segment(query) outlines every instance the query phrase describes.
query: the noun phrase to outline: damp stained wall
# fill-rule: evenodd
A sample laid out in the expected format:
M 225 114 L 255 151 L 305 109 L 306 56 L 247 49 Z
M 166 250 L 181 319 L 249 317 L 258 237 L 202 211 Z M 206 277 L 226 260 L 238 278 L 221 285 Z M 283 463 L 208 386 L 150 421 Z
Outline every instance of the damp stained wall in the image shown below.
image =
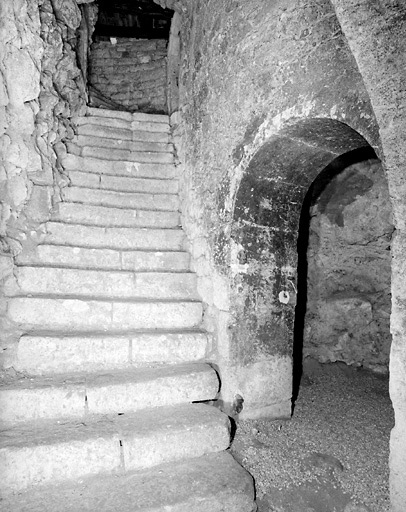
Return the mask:
M 396 230 L 392 244 L 391 361 L 391 394 L 396 416 L 396 426 L 392 434 L 391 475 L 391 497 L 394 510 L 401 512 L 406 497 L 401 475 L 406 474 L 406 450 L 401 441 L 406 434 L 406 272 L 403 256 L 406 252 L 405 217 L 406 181 L 404 171 L 406 152 L 404 138 L 406 119 L 405 65 L 406 47 L 405 6 L 402 2 L 386 0 L 276 1 L 255 0 L 244 2 L 238 0 L 198 1 L 184 0 L 181 33 L 180 110 L 172 118 L 180 165 L 183 170 L 183 219 L 199 279 L 200 292 L 206 303 L 206 327 L 213 332 L 217 344 L 213 353 L 222 375 L 223 397 L 229 403 L 237 392 L 246 398 L 243 413 L 248 416 L 288 414 L 290 357 L 286 339 L 282 344 L 269 335 L 265 351 L 259 348 L 254 333 L 236 339 L 233 334 L 233 321 L 241 315 L 232 296 L 232 279 L 248 270 L 240 247 L 233 245 L 231 236 L 234 216 L 234 206 L 240 182 L 252 158 L 262 146 L 289 124 L 301 119 L 326 118 L 340 121 L 361 135 L 382 161 L 388 185 L 394 223 Z M 286 269 L 296 268 L 293 256 Z M 286 156 L 291 153 L 288 145 L 284 149 Z M 355 149 L 342 146 L 342 152 Z M 340 155 L 331 153 L 331 161 Z
M 323 1 L 267 2 L 260 0 L 242 2 L 225 0 L 218 2 L 190 2 L 183 18 L 183 65 L 180 78 L 181 110 L 183 144 L 178 150 L 184 168 L 182 209 L 196 270 L 200 277 L 200 292 L 207 303 L 206 322 L 217 338 L 217 357 L 223 372 L 223 387 L 226 401 L 231 401 L 236 392 L 245 397 L 245 414 L 290 415 L 293 329 L 297 257 L 295 243 L 302 199 L 314 178 L 334 158 L 363 144 L 379 145 L 378 128 L 363 80 L 331 4 Z M 289 242 L 279 241 L 279 251 L 268 239 L 270 226 L 244 231 L 261 245 L 254 258 L 250 258 L 250 246 L 234 236 L 236 225 L 235 203 L 239 201 L 241 210 L 257 197 L 259 187 L 253 187 L 251 200 L 248 185 L 244 199 L 238 196 L 241 180 L 248 180 L 247 171 L 255 182 L 262 172 L 264 186 L 274 190 L 269 180 L 283 182 L 284 188 L 273 192 L 280 204 L 284 201 L 285 232 Z M 354 146 L 345 135 L 341 145 L 337 135 L 334 147 L 307 152 L 320 142 L 298 143 L 288 134 L 274 143 L 269 142 L 285 127 L 299 120 L 328 118 L 348 126 L 361 136 Z M 268 143 L 268 148 L 257 158 L 260 169 L 255 171 L 255 155 Z M 320 127 L 318 138 L 323 138 L 325 129 Z M 287 304 L 283 302 L 285 292 L 290 292 Z
M 391 297 L 390 290 L 391 242 L 394 230 L 387 181 L 379 160 L 372 159 L 349 165 L 324 183 L 320 183 L 321 191 L 313 198 L 306 221 L 308 225 L 307 274 L 307 294 L 303 349 L 303 357 L 310 356 L 322 362 L 342 361 L 350 365 L 361 366 L 387 374 L 391 342 L 390 327 Z

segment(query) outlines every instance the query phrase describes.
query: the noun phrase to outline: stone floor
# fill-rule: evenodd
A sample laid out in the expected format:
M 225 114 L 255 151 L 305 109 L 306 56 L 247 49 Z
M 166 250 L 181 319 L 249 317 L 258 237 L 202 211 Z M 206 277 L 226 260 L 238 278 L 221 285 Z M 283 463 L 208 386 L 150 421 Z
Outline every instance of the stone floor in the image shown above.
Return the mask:
M 353 368 L 340 363 L 321 365 L 309 359 L 305 365 L 301 386 L 293 417 L 290 421 L 241 421 L 238 426 L 232 449 L 234 455 L 255 478 L 259 512 L 385 512 L 389 510 L 388 479 L 389 435 L 394 423 L 393 412 L 388 392 L 388 377 Z

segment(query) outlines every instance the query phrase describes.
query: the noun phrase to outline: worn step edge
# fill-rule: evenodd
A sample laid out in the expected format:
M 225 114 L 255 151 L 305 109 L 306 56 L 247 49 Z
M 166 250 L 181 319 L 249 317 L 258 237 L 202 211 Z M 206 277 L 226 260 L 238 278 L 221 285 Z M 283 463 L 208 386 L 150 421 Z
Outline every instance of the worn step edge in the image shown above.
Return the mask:
M 178 179 L 167 180 L 119 176 L 114 176 L 77 171 L 69 171 L 68 175 L 70 182 L 70 186 L 76 186 L 97 189 L 124 192 L 145 193 L 154 194 L 178 194 Z
M 168 153 L 173 154 L 174 149 L 172 144 L 168 142 L 158 142 L 145 140 L 141 141 L 132 140 L 118 138 L 106 137 L 102 135 L 93 133 L 85 134 L 79 134 L 74 138 L 74 142 L 81 147 L 98 147 L 105 148 L 126 150 L 134 152 L 139 152 Z
M 180 272 L 190 270 L 190 257 L 189 253 L 182 251 L 124 251 L 109 249 L 85 248 L 73 247 L 57 245 L 40 245 L 30 250 L 24 251 L 16 257 L 16 261 L 17 265 L 33 265 L 40 266 L 45 265 L 58 267 L 109 270 L 154 271 L 175 271 Z
M 176 211 L 152 210 L 115 208 L 111 207 L 94 205 L 88 205 L 81 203 L 62 202 L 58 204 L 51 216 L 51 220 L 61 222 L 93 226 L 106 227 L 133 227 L 164 228 L 176 228 L 180 227 L 180 214 Z
M 243 469 L 227 451 L 217 453 L 210 453 L 197 458 L 163 464 L 145 470 L 111 475 L 99 475 L 52 486 L 42 486 L 20 493 L 16 496 L 6 496 L 3 501 L 4 509 L 10 512 L 77 512 L 81 510 L 111 512 L 183 512 L 252 512 L 256 510 L 253 478 Z
M 145 228 L 109 227 L 87 226 L 79 224 L 67 224 L 59 222 L 48 222 L 46 225 L 46 231 L 44 242 L 49 244 L 81 247 L 104 248 L 108 249 L 127 250 L 133 249 L 138 250 L 146 249 L 151 250 L 172 250 L 179 251 L 184 249 L 185 235 L 181 229 L 165 228 Z
M 40 267 L 17 267 L 13 277 L 5 282 L 4 291 L 7 296 L 20 296 L 25 295 L 40 296 L 44 295 L 85 297 L 94 299 L 103 298 L 110 300 L 141 299 L 162 300 L 199 300 L 196 285 L 196 274 L 191 272 L 183 273 L 135 272 L 121 271 L 110 271 Z
M 62 191 L 62 196 L 64 201 L 71 202 L 118 208 L 135 208 L 147 210 L 172 211 L 178 211 L 179 207 L 179 198 L 177 194 L 157 194 L 113 191 L 80 187 L 65 187 Z
M 79 135 L 88 135 L 110 139 L 118 139 L 136 142 L 154 142 L 166 144 L 170 143 L 170 137 L 168 132 L 137 131 L 131 130 L 131 127 L 123 128 L 117 128 L 94 124 L 81 124 L 76 127 L 76 133 Z
M 214 399 L 219 389 L 218 375 L 209 365 L 201 363 L 186 364 L 153 368 L 140 368 L 127 370 L 112 370 L 108 372 L 89 374 L 82 373 L 39 376 L 28 379 L 24 377 L 6 381 L 0 387 L 1 420 L 6 425 L 48 418 L 79 417 L 83 418 L 89 414 L 129 413 L 148 408 L 153 408 L 189 402 Z
M 135 151 L 113 148 L 115 149 L 92 146 L 75 146 L 74 143 L 67 144 L 69 151 L 75 154 L 75 151 L 80 150 L 79 156 L 103 159 L 111 161 L 115 160 L 126 161 L 132 161 L 140 163 L 159 163 L 170 164 L 174 163 L 174 157 L 172 153 L 160 153 L 148 151 Z
M 118 336 L 104 334 L 57 336 L 24 335 L 19 340 L 14 368 L 18 372 L 23 372 L 33 375 L 40 375 L 56 373 L 108 371 L 114 369 L 127 369 L 154 364 L 178 364 L 201 361 L 205 359 L 210 351 L 210 345 L 211 337 L 204 331 L 185 331 L 183 332 L 154 332 L 128 333 Z
M 6 431 L 0 450 L 0 488 L 6 491 L 19 491 L 34 485 L 67 480 L 94 474 L 117 472 L 120 473 L 152 467 L 167 462 L 177 461 L 227 449 L 230 441 L 229 432 L 229 419 L 222 413 L 213 407 L 202 404 L 188 404 L 171 407 L 161 407 L 132 414 L 97 416 L 89 415 L 81 421 L 37 422 L 16 427 L 13 432 Z
M 163 164 L 157 163 L 153 164 L 147 163 L 141 163 L 126 161 L 104 161 L 99 159 L 88 157 L 83 157 L 67 153 L 62 160 L 62 164 L 66 170 L 80 171 L 114 176 L 133 177 L 155 179 L 168 179 L 177 178 L 179 174 L 178 169 L 172 164 Z
M 90 116 L 75 119 L 75 124 L 79 126 L 83 124 L 91 124 L 101 126 L 105 126 L 124 129 L 130 129 L 136 131 L 155 132 L 170 133 L 170 128 L 169 123 L 165 122 L 161 123 L 150 121 L 142 121 L 135 119 L 131 121 L 127 119 L 111 118 Z
M 93 117 L 98 117 L 117 118 L 133 120 L 142 121 L 146 121 L 160 123 L 169 123 L 169 116 L 167 115 L 136 112 L 133 113 L 106 109 L 101 109 L 90 107 L 88 107 L 88 114 Z
M 91 332 L 95 330 L 121 332 L 133 330 L 166 329 L 177 330 L 198 328 L 202 320 L 202 306 L 201 302 L 183 301 L 132 301 L 124 302 L 103 300 L 97 300 L 49 298 L 11 298 L 8 302 L 6 317 L 17 324 L 24 332 L 51 332 L 72 331 Z

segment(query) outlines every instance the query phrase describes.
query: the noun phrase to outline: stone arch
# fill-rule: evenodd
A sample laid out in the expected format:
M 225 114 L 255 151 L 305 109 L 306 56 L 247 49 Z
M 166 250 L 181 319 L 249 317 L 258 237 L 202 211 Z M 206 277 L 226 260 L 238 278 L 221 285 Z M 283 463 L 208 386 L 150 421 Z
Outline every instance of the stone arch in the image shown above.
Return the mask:
M 292 394 L 292 361 L 295 315 L 298 288 L 297 277 L 298 254 L 297 243 L 302 206 L 310 186 L 323 169 L 335 162 L 339 167 L 346 158 L 355 161 L 376 156 L 371 146 L 358 132 L 345 123 L 327 118 L 308 118 L 291 121 L 262 144 L 253 155 L 246 167 L 235 195 L 231 233 L 231 283 L 230 287 L 231 313 L 230 331 L 232 359 L 240 365 L 249 366 L 259 361 L 264 375 L 256 380 L 261 383 L 256 390 L 252 381 L 240 392 L 244 396 L 251 395 L 253 401 L 280 405 L 269 409 L 271 416 L 290 414 L 290 398 Z

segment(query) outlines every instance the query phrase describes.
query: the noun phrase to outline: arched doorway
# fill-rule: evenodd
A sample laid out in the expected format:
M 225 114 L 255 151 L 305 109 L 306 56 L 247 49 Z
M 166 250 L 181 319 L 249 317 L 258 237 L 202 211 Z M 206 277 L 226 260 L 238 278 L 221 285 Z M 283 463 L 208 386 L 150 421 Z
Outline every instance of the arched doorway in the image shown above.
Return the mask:
M 330 163 L 318 176 L 312 184 L 305 198 L 300 221 L 298 243 L 298 298 L 296 308 L 294 340 L 294 356 L 297 372 L 294 376 L 294 396 L 296 395 L 300 374 L 300 363 L 303 357 L 311 357 L 323 363 L 339 361 L 359 368 L 363 367 L 382 373 L 388 373 L 391 338 L 389 324 L 391 305 L 390 282 L 390 245 L 394 229 L 387 181 L 381 164 L 372 149 L 367 147 L 345 153 Z
M 379 508 L 388 500 L 388 469 L 389 435 L 392 424 L 391 406 L 387 390 L 387 379 L 376 384 L 368 374 L 364 381 L 365 387 L 356 389 L 358 380 L 347 372 L 353 364 L 381 370 L 387 367 L 390 342 L 389 324 L 390 304 L 390 242 L 393 230 L 386 177 L 373 149 L 362 136 L 346 124 L 334 120 L 317 118 L 297 121 L 282 129 L 257 150 L 246 168 L 236 195 L 232 233 L 233 248 L 240 271 L 235 274 L 232 286 L 234 315 L 232 329 L 233 346 L 243 364 L 253 367 L 252 361 L 291 359 L 291 368 L 281 365 L 261 379 L 263 401 L 269 397 L 276 404 L 286 400 L 287 393 L 295 401 L 300 382 L 303 356 L 312 356 L 316 362 L 342 361 L 333 377 L 323 374 L 315 386 L 304 379 L 306 405 L 304 414 L 297 408 L 289 425 L 261 420 L 253 427 L 267 457 L 251 450 L 247 466 L 265 493 L 264 505 L 297 512 L 317 502 L 320 510 L 327 510 L 328 500 L 340 500 L 343 511 L 355 496 L 361 502 L 376 499 L 366 490 L 371 482 L 379 489 Z M 283 474 L 302 472 L 316 477 L 311 484 L 291 482 L 284 488 Z M 379 458 L 379 477 L 373 469 L 374 461 L 369 459 L 368 439 L 372 439 Z M 293 461 L 280 460 L 278 450 L 282 443 L 289 444 Z M 268 460 L 274 482 L 267 478 L 263 466 L 264 459 Z M 358 477 L 363 466 L 368 474 L 369 483 Z M 372 405 L 366 413 L 363 409 L 362 396 Z M 274 468 L 272 460 L 277 460 L 280 467 Z M 254 374 L 250 385 L 259 380 Z M 358 400 L 351 401 L 350 390 Z M 347 387 L 340 388 L 344 378 Z M 351 436 L 351 425 L 357 435 Z M 352 444 L 344 445 L 352 436 Z M 320 336 L 313 335 L 319 328 Z M 336 435 L 336 425 L 341 435 Z
M 299 291 L 297 277 L 298 259 L 297 244 L 302 208 L 309 190 L 318 175 L 329 166 L 327 174 L 338 165 L 342 167 L 347 158 L 363 159 L 375 157 L 374 151 L 360 134 L 344 123 L 327 118 L 311 118 L 292 121 L 269 139 L 257 150 L 245 169 L 235 198 L 233 220 L 231 232 L 231 265 L 233 273 L 231 284 L 231 360 L 243 368 L 255 364 L 255 382 L 244 377 L 244 389 L 240 389 L 247 397 L 245 406 L 249 408 L 251 399 L 253 411 L 260 403 L 269 409 L 271 416 L 288 415 L 288 402 L 290 411 L 292 392 L 292 367 L 294 362 L 296 376 L 300 370 L 301 360 L 298 356 L 300 322 L 295 314 Z M 299 297 L 298 311 L 303 306 L 303 298 Z

